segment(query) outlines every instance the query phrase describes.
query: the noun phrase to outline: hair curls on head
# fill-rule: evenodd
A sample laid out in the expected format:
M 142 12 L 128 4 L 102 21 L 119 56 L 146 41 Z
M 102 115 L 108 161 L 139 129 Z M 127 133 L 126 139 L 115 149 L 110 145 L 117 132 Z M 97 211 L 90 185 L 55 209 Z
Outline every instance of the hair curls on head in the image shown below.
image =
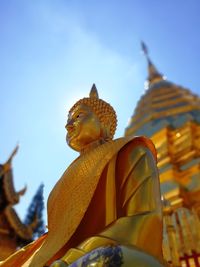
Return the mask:
M 99 99 L 97 90 L 95 84 L 93 84 L 92 89 L 91 89 L 89 98 L 85 98 L 81 99 L 75 103 L 69 112 L 71 113 L 78 105 L 83 104 L 89 106 L 98 117 L 100 121 L 103 126 L 107 126 L 110 125 L 110 132 L 108 138 L 109 140 L 113 139 L 113 135 L 114 136 L 117 124 L 117 120 L 116 113 L 112 106 L 103 100 L 101 99 Z

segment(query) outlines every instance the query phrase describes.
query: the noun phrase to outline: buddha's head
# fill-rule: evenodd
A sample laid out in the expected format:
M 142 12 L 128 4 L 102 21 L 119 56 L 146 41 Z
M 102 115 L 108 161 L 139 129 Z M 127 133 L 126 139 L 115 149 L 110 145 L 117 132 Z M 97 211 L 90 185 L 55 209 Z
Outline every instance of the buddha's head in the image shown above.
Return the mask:
M 112 140 L 116 129 L 117 121 L 116 114 L 114 110 L 111 105 L 101 99 L 99 99 L 97 89 L 93 84 L 89 97 L 81 99 L 73 105 L 69 112 L 68 119 L 66 126 L 67 132 L 67 142 L 71 148 L 75 150 L 80 152 L 85 150 L 90 145 L 99 143 L 100 144 Z

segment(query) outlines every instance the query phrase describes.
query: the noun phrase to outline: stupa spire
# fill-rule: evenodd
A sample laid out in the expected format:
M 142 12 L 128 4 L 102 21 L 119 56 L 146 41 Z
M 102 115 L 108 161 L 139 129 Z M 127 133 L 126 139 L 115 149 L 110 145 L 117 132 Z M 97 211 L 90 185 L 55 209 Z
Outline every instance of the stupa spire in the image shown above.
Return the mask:
M 152 62 L 149 57 L 148 49 L 145 43 L 142 40 L 141 45 L 141 47 L 144 54 L 147 60 L 148 66 L 148 77 L 147 79 L 150 84 L 160 80 L 163 80 L 163 76 L 157 69 Z

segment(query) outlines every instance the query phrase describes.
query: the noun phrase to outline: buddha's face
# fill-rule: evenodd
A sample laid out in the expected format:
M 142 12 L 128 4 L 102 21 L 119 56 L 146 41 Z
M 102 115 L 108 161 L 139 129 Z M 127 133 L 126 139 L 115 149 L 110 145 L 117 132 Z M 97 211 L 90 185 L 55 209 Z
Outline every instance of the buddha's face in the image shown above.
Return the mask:
M 67 131 L 67 135 L 66 139 L 69 146 L 75 150 L 80 152 L 81 151 L 85 149 L 88 145 L 96 141 L 101 139 L 101 124 L 98 118 L 95 113 L 91 110 L 91 108 L 83 104 L 79 104 L 70 114 L 69 112 L 68 120 L 66 126 Z

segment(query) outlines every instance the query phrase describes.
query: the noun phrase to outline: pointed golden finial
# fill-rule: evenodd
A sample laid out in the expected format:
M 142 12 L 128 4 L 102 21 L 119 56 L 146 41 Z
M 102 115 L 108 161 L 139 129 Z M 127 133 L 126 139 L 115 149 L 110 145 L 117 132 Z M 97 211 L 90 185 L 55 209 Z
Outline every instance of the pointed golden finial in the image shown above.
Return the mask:
M 99 99 L 98 92 L 95 84 L 93 84 L 89 95 L 90 98 L 94 98 Z
M 149 65 L 152 65 L 152 63 L 149 57 L 149 52 L 146 44 L 142 41 L 141 40 L 141 45 L 142 51 L 146 58 Z
M 143 41 L 141 41 L 141 45 L 142 51 L 145 55 L 147 58 L 148 56 L 148 49 L 146 45 Z
M 144 54 L 147 60 L 148 64 L 148 82 L 151 83 L 156 82 L 162 80 L 163 80 L 163 76 L 157 69 L 151 61 L 149 57 L 148 49 L 146 45 L 142 40 L 141 43 L 141 47 Z

